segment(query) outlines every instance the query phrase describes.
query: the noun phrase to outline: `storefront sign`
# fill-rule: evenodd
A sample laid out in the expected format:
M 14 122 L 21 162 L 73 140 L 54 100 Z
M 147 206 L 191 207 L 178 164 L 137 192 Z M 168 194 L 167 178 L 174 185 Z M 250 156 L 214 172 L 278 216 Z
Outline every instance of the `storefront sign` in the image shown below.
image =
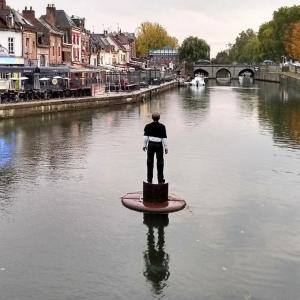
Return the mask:
M 1 56 L 0 54 L 0 65 L 24 65 L 24 58 L 20 57 L 13 57 Z

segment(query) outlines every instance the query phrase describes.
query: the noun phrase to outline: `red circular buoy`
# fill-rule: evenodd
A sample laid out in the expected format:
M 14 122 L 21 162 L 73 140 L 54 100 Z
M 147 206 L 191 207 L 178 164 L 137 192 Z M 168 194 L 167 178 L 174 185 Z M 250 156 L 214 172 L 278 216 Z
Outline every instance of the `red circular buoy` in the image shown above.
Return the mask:
M 132 210 L 140 212 L 149 213 L 162 214 L 166 214 L 176 212 L 181 210 L 185 208 L 186 204 L 185 200 L 173 195 L 169 195 L 167 201 L 161 202 L 151 202 L 143 200 L 143 192 L 136 192 L 132 193 L 129 193 L 122 197 L 121 199 L 124 206 Z

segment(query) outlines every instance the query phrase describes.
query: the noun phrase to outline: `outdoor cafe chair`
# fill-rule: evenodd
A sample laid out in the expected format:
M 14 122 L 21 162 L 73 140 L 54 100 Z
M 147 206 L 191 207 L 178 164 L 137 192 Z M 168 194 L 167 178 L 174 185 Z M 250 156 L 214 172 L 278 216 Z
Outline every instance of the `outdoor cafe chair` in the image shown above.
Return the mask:
M 27 100 L 26 96 L 26 92 L 24 91 L 19 91 L 16 97 L 17 97 L 17 101 L 26 101 Z
M 9 102 L 10 98 L 10 95 L 8 91 L 5 91 L 3 94 L 3 103 L 5 103 Z
M 9 95 L 9 102 L 16 102 L 17 100 L 17 94 L 15 90 L 10 90 L 8 91 Z

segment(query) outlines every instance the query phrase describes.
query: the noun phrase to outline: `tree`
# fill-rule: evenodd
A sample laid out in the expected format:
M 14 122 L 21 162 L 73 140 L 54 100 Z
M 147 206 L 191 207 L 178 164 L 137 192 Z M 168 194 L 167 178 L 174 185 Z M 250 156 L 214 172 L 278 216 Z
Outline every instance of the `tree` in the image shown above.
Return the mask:
M 159 49 L 163 48 L 167 46 L 174 48 L 178 47 L 178 41 L 175 37 L 169 36 L 166 30 L 158 23 L 145 22 L 140 25 L 137 35 L 136 42 L 136 50 L 138 56 L 147 56 L 150 49 Z
M 276 44 L 275 46 L 276 41 L 274 39 L 274 23 L 275 22 L 272 21 L 265 23 L 260 26 L 258 34 L 258 39 L 260 43 L 260 51 L 262 60 L 268 59 L 271 60 L 275 60 L 276 54 Z
M 300 19 L 300 6 L 296 6 L 288 7 L 283 7 L 279 9 L 280 10 L 274 12 L 273 16 L 274 24 L 274 37 L 276 42 L 274 46 L 276 47 L 274 53 L 275 51 L 275 59 L 280 62 L 281 56 L 286 54 L 285 49 L 285 44 L 288 37 L 288 34 L 292 25 Z
M 216 57 L 213 62 L 217 64 L 228 64 L 232 63 L 231 59 L 230 59 L 228 51 L 222 51 L 218 53 L 217 53 Z
M 235 44 L 232 45 L 229 51 L 229 57 L 231 61 L 235 61 L 241 63 L 251 63 L 260 61 L 260 43 L 257 37 L 257 34 L 251 29 L 247 29 L 246 31 L 242 31 L 238 36 L 236 39 Z
M 287 48 L 286 44 L 288 43 L 290 30 L 293 26 L 300 18 L 300 6 L 295 6 L 289 7 L 282 7 L 273 13 L 273 19 L 269 22 L 262 25 L 259 30 L 258 36 L 261 46 L 261 53 L 263 58 L 267 59 L 271 59 L 275 61 L 280 61 L 282 56 L 283 55 L 287 55 Z
M 288 56 L 295 60 L 299 60 L 300 58 L 300 21 L 294 23 L 290 30 L 287 41 L 286 40 L 285 49 Z
M 190 36 L 184 40 L 180 48 L 179 49 L 179 55 L 180 59 L 191 63 L 196 62 L 201 59 L 209 60 L 210 58 L 210 47 L 205 40 Z

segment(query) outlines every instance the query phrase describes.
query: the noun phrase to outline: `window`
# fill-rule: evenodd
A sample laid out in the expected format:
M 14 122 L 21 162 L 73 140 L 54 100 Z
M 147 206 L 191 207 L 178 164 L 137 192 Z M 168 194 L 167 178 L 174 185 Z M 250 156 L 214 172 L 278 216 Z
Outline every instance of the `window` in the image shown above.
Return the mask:
M 40 57 L 40 66 L 45 66 L 46 64 L 46 59 L 45 55 L 42 54 Z
M 58 50 L 58 56 L 61 56 L 61 47 L 59 45 Z
M 63 41 L 65 43 L 69 43 L 69 40 L 67 32 L 66 31 L 64 32 Z
M 41 35 L 39 35 L 38 38 L 38 43 L 39 45 L 43 44 L 43 39 Z
M 53 57 L 55 54 L 55 48 L 56 47 L 52 46 L 52 51 Z
M 9 54 L 13 54 L 15 53 L 14 48 L 14 38 L 10 37 L 8 39 L 8 50 Z

